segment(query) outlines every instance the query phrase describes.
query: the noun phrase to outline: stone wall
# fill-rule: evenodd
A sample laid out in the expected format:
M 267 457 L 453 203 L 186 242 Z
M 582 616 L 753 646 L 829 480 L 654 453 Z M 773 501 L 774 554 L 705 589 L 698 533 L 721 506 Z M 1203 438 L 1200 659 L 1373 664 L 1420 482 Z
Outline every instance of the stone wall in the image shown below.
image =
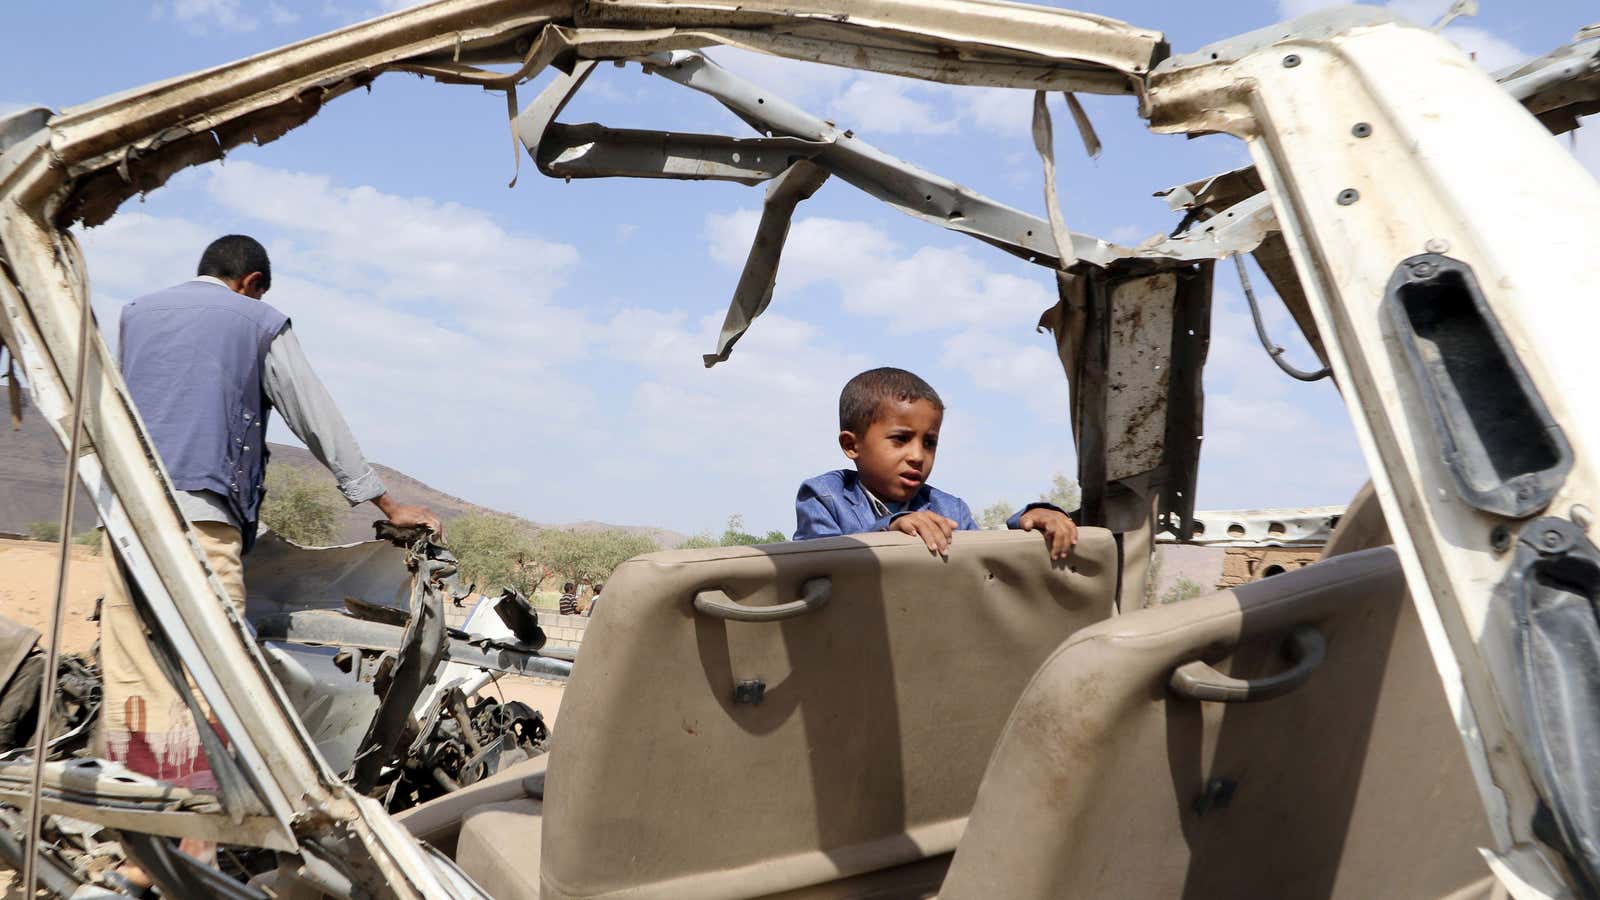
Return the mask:
M 554 647 L 576 649 L 580 646 L 589 618 L 585 616 L 563 615 L 541 612 L 539 618 L 540 626 L 545 632 L 547 639 L 546 647 Z
M 1222 573 L 1217 586 L 1222 589 L 1231 587 L 1301 568 L 1319 560 L 1322 551 L 1322 547 L 1302 547 L 1284 548 L 1276 547 L 1246 548 L 1233 547 L 1227 548 L 1223 561 Z

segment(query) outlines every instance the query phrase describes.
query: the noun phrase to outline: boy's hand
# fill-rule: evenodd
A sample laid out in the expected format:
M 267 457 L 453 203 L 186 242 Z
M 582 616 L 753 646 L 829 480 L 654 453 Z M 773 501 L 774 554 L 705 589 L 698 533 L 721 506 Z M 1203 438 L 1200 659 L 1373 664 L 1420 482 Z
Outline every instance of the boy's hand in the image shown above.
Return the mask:
M 1036 530 L 1043 534 L 1048 544 L 1052 561 L 1066 560 L 1077 540 L 1077 526 L 1066 514 L 1054 509 L 1043 507 L 1037 507 L 1026 512 L 1021 516 L 1019 523 L 1022 530 Z
M 957 528 L 957 523 L 953 520 L 927 510 L 920 510 L 899 516 L 889 524 L 888 530 L 901 532 L 921 538 L 931 552 L 940 556 L 947 556 L 951 537 Z

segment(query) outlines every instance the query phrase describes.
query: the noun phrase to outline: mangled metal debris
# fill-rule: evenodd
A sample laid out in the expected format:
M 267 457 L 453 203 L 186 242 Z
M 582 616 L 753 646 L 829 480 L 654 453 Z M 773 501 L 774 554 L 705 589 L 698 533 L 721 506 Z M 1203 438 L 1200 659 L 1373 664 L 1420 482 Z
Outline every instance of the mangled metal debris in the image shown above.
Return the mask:
M 1119 554 L 1136 560 L 1157 528 L 1188 539 L 1197 525 L 1193 492 L 1200 443 L 1212 259 L 1252 251 L 1348 404 L 1492 827 L 1489 865 L 1522 896 L 1553 896 L 1600 881 L 1600 860 L 1580 798 L 1592 795 L 1592 767 L 1571 764 L 1561 749 L 1591 742 L 1594 704 L 1542 703 L 1597 637 L 1593 622 L 1576 615 L 1555 632 L 1536 612 L 1591 603 L 1600 422 L 1588 406 L 1592 329 L 1570 303 L 1556 316 L 1541 312 L 1600 277 L 1586 238 L 1600 214 L 1600 191 L 1517 102 L 1559 133 L 1596 108 L 1595 35 L 1503 75 L 1501 92 L 1444 39 L 1371 8 L 1327 12 L 1173 57 L 1160 33 L 1074 12 L 998 3 L 608 0 L 597 3 L 443 0 L 231 64 L 44 117 L 35 110 L 0 121 L 0 342 L 15 353 L 40 409 L 67 446 L 84 423 L 83 453 L 72 455 L 146 615 L 197 686 L 227 743 L 206 750 L 228 781 L 216 796 L 195 796 L 79 763 L 45 765 L 42 807 L 53 815 L 93 817 L 179 892 L 208 878 L 138 835 L 196 835 L 278 852 L 278 877 L 337 896 L 482 896 L 458 870 L 396 827 L 374 799 L 344 784 L 316 746 L 349 745 L 351 730 L 324 717 L 316 741 L 281 681 L 296 683 L 275 647 L 263 652 L 208 578 L 104 344 L 90 328 L 82 255 L 66 228 L 105 222 L 125 200 L 243 143 L 272 141 L 315 115 L 330 101 L 394 70 L 505 92 L 518 137 L 547 175 L 706 178 L 771 184 L 765 218 L 712 360 L 721 359 L 770 299 L 784 232 L 797 203 L 832 175 L 924 220 L 972 235 L 1055 271 L 1061 302 L 1045 316 L 1069 376 L 1087 522 L 1119 532 Z M 694 51 L 714 44 L 959 85 L 1132 95 L 1157 132 L 1232 135 L 1248 144 L 1255 165 L 1169 194 L 1185 218 L 1177 233 L 1130 250 L 1066 233 L 1063 216 L 1033 217 L 878 152 L 855 136 L 722 72 Z M 380 708 L 350 753 L 358 784 L 375 791 L 417 739 L 438 751 L 390 784 L 460 784 L 494 753 L 540 739 L 536 719 L 450 696 L 427 726 L 404 732 L 432 672 L 457 650 L 439 615 L 445 561 L 420 547 L 405 620 L 349 619 L 385 636 L 352 641 L 346 676 L 369 671 L 399 711 Z M 633 62 L 725 103 L 762 136 L 668 135 L 554 121 L 595 60 Z M 568 73 L 525 111 L 515 87 L 550 66 Z M 0 763 L 0 795 L 20 800 L 26 767 Z M 285 610 L 278 638 L 292 644 L 311 610 Z M 1035 131 L 1049 165 L 1048 106 L 1040 100 Z M 1483 189 L 1508 170 L 1521 173 L 1514 192 Z M 1472 353 L 1439 353 L 1439 326 Z

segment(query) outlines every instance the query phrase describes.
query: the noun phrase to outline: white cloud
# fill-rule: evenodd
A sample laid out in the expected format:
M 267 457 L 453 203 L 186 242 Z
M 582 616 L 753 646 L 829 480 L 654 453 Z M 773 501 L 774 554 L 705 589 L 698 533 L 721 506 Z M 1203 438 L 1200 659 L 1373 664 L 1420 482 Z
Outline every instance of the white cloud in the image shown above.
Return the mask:
M 977 327 L 954 335 L 943 341 L 942 364 L 947 368 L 965 373 L 976 385 L 987 390 L 1018 395 L 1041 420 L 1064 425 L 1070 421 L 1065 372 L 1049 338 L 1036 336 L 1030 343 L 1020 343 Z
M 925 100 L 913 96 L 913 91 L 921 85 L 906 78 L 867 74 L 856 76 L 831 103 L 830 109 L 854 127 L 866 133 L 950 134 L 958 128 L 958 122 L 948 115 L 948 105 L 940 95 Z
M 325 176 L 271 169 L 241 161 L 212 170 L 206 187 L 211 198 L 232 213 L 285 230 L 291 236 L 273 255 L 297 258 L 300 270 L 318 271 L 330 286 L 373 294 L 389 306 L 426 302 L 467 332 L 541 345 L 540 359 L 552 361 L 581 354 L 588 327 L 581 314 L 549 302 L 579 258 L 574 247 L 508 231 L 483 212 L 453 203 L 387 194 L 370 187 L 341 187 Z
M 266 14 L 268 21 L 275 26 L 287 26 L 298 22 L 301 18 L 300 14 L 276 2 L 267 4 Z
M 1124 224 L 1111 229 L 1107 234 L 1107 239 L 1115 243 L 1131 247 L 1137 245 L 1155 232 L 1151 229 L 1131 224 Z
M 1481 27 L 1467 23 L 1468 19 L 1458 18 L 1441 33 L 1473 56 L 1481 67 L 1491 72 L 1523 61 L 1534 55 Z M 1401 18 L 1420 26 L 1429 27 L 1440 18 L 1451 5 L 1450 0 L 1391 0 L 1383 6 Z M 1279 14 L 1286 19 L 1296 17 L 1329 7 L 1342 4 L 1343 0 L 1278 0 Z
M 826 118 L 871 140 L 872 135 L 911 134 L 926 135 L 953 134 L 969 123 L 1000 134 L 1026 134 L 1031 113 L 1031 93 L 1001 89 L 960 88 L 919 80 L 811 63 L 729 49 L 719 49 L 709 54 L 717 63 L 758 86 L 770 90 L 812 114 Z M 1020 128 L 1015 120 L 1019 102 L 1022 113 Z
M 817 282 L 828 282 L 839 294 L 844 308 L 853 314 L 886 320 L 892 332 L 903 333 L 964 326 L 1031 327 L 1055 299 L 1042 279 L 1021 277 L 990 268 L 987 258 L 976 257 L 968 248 L 922 247 L 908 250 L 877 226 L 866 222 L 807 216 L 793 223 L 780 266 L 776 291 L 786 293 Z M 709 216 L 706 228 L 712 257 L 726 266 L 742 266 L 760 216 L 753 209 Z
M 1012 137 L 1024 137 L 1030 135 L 1034 94 L 1030 91 L 997 87 L 969 88 L 950 88 L 946 89 L 952 93 L 954 102 L 961 106 L 963 116 L 978 128 L 995 134 Z
M 563 366 L 584 352 L 596 325 L 584 308 L 559 305 L 554 299 L 579 259 L 575 248 L 504 228 L 484 212 L 455 204 L 339 184 L 331 178 L 237 162 L 176 178 L 168 193 L 206 211 L 208 220 L 131 210 L 82 235 L 103 330 L 113 335 L 120 305 L 133 297 L 190 278 L 203 246 L 226 230 L 253 233 L 267 243 L 274 262 L 274 283 L 267 299 L 289 315 L 319 374 L 337 399 L 368 455 L 453 492 L 489 505 L 539 512 L 529 500 L 530 472 L 561 471 L 574 463 L 561 455 L 581 448 L 548 438 L 551 431 L 584 437 L 592 430 L 586 421 L 596 404 L 592 387 Z M 279 427 L 273 438 L 292 439 Z
M 261 22 L 240 0 L 172 0 L 167 4 L 156 7 L 157 15 L 168 16 L 196 33 L 207 33 L 213 28 L 225 32 L 247 32 L 255 30 Z

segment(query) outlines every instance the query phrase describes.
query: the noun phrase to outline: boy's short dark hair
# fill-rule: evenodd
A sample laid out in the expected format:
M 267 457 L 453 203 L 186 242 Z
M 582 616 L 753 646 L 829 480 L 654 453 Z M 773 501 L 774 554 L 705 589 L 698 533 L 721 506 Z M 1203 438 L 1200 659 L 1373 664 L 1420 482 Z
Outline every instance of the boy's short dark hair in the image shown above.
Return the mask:
M 575 587 L 574 583 L 568 582 L 563 584 L 563 593 L 572 593 L 575 591 Z
M 255 239 L 245 235 L 233 234 L 216 239 L 204 250 L 197 269 L 197 275 L 214 277 L 234 281 L 243 278 L 252 272 L 260 272 L 262 276 L 260 287 L 264 290 L 270 288 L 271 278 L 270 263 L 266 249 Z
M 926 400 L 942 412 L 945 406 L 936 391 L 923 379 L 907 370 L 891 367 L 880 367 L 863 372 L 850 379 L 841 392 L 839 404 L 840 430 L 862 435 L 879 416 L 883 403 L 892 400 L 908 402 Z

